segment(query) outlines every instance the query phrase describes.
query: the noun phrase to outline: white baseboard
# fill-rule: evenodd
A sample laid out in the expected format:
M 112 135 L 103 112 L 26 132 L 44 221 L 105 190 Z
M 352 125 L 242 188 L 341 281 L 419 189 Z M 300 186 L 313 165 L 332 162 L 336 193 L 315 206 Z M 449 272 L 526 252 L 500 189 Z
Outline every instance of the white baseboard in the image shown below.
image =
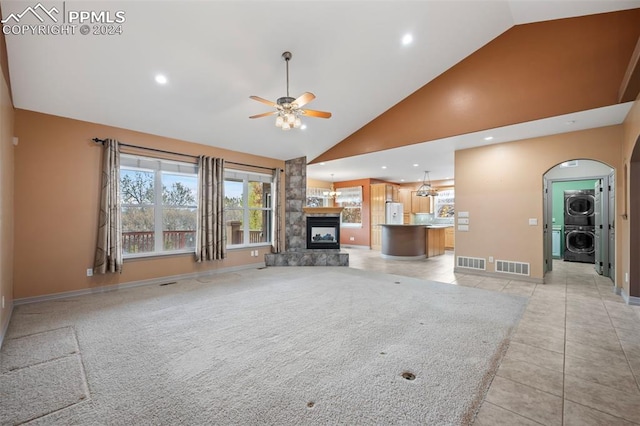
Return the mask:
M 454 267 L 454 273 L 457 273 L 469 275 L 476 275 L 509 280 L 529 282 L 539 284 L 544 284 L 544 280 L 540 278 L 535 278 L 528 276 L 524 276 L 516 274 L 512 274 L 492 272 L 483 270 L 477 270 L 469 268 L 464 268 Z
M 626 293 L 624 289 L 621 289 L 621 295 L 626 304 L 640 306 L 640 297 L 630 296 Z
M 262 268 L 266 267 L 264 262 L 257 263 L 200 272 L 161 277 L 144 280 L 135 281 L 78 290 L 24 298 L 14 299 L 14 306 L 20 305 L 67 298 L 90 294 L 101 293 L 142 286 L 151 285 L 156 285 L 169 282 L 187 279 L 194 279 L 212 276 L 217 274 L 249 269 Z
M 0 331 L 0 348 L 2 348 L 2 345 L 8 329 L 9 324 L 11 321 L 13 310 L 13 303 L 10 303 L 9 308 L 9 313 L 7 322 L 4 325 Z

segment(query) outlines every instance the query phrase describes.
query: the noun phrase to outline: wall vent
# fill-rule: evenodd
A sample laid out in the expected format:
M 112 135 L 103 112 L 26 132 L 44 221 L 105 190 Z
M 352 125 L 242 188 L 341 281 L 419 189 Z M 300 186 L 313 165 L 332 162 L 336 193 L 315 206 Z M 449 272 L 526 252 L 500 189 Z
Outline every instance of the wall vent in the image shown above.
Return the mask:
M 457 256 L 457 267 L 462 268 L 474 269 L 479 270 L 486 270 L 486 263 L 484 258 L 479 258 L 469 257 Z
M 528 276 L 530 275 L 530 263 L 508 261 L 502 260 L 496 260 L 496 266 L 495 271 L 497 272 Z

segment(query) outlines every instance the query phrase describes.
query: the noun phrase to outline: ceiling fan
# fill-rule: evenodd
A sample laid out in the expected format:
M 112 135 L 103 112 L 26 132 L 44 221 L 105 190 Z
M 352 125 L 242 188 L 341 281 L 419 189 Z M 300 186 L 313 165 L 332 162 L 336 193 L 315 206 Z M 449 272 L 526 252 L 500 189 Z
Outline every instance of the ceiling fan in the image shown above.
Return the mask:
M 248 117 L 251 119 L 273 115 L 277 115 L 275 124 L 283 130 L 289 130 L 292 128 L 299 128 L 302 124 L 301 117 L 306 116 L 322 118 L 330 118 L 332 113 L 328 112 L 306 109 L 302 109 L 302 107 L 312 101 L 315 97 L 314 93 L 306 92 L 297 98 L 293 98 L 289 96 L 289 69 L 288 64 L 292 56 L 291 52 L 285 51 L 282 56 L 286 63 L 286 85 L 287 93 L 285 97 L 279 97 L 275 103 L 257 96 L 250 96 L 250 98 L 275 108 L 275 110 L 270 112 L 255 115 Z

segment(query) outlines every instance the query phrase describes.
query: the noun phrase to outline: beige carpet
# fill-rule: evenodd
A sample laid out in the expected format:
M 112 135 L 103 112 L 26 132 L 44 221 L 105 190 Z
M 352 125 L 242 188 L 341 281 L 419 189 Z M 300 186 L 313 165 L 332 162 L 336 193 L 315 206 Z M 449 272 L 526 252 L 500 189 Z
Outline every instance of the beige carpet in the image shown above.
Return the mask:
M 469 424 L 526 305 L 525 298 L 475 289 L 338 267 L 286 268 L 243 271 L 163 286 L 151 286 L 16 307 L 1 354 L 0 391 L 3 397 L 0 424 L 15 424 L 30 420 L 30 424 L 236 424 L 240 425 L 359 424 L 411 424 L 448 425 Z M 11 392 L 10 404 L 3 398 Z

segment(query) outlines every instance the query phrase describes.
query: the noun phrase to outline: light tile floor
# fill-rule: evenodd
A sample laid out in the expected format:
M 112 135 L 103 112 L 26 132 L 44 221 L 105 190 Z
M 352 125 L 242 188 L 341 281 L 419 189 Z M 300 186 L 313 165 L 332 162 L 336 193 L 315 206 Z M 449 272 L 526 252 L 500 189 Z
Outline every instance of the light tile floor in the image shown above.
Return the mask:
M 350 267 L 419 278 L 520 295 L 529 298 L 529 303 L 476 418 L 475 426 L 516 425 L 626 425 L 640 424 L 640 306 L 626 305 L 621 297 L 614 293 L 612 281 L 595 273 L 593 265 L 554 260 L 554 270 L 547 275 L 545 284 L 535 284 L 522 281 L 453 273 L 454 257 L 453 252 L 427 259 L 406 261 L 382 259 L 378 251 L 356 248 L 345 248 L 350 255 Z

